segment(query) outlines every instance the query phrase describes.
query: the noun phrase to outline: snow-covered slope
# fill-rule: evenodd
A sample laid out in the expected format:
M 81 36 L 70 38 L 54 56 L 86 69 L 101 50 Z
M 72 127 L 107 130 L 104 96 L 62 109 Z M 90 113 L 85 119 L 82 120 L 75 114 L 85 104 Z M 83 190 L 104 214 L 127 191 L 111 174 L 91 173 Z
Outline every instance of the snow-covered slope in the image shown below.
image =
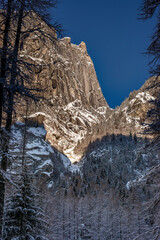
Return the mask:
M 160 90 L 158 86 L 160 81 L 160 78 L 155 77 L 151 77 L 153 78 L 148 79 L 140 89 L 136 91 L 131 92 L 128 98 L 125 99 L 120 106 L 121 107 L 116 107 L 116 108 L 106 120 L 106 122 L 108 126 L 108 132 L 111 133 L 129 135 L 130 133 L 135 134 L 139 136 L 144 136 L 143 134 L 146 126 L 144 124 L 149 120 L 145 117 L 147 116 L 147 112 L 153 107 L 152 102 L 158 95 Z
M 11 164 L 8 170 L 13 177 L 18 175 L 22 169 L 22 161 L 25 161 L 28 167 L 30 167 L 33 172 L 37 175 L 41 182 L 46 182 L 49 188 L 53 185 L 53 180 L 57 177 L 54 175 L 60 175 L 66 172 L 74 172 L 79 171 L 78 165 L 73 165 L 70 161 L 65 155 L 61 153 L 56 151 L 46 140 L 45 142 L 46 136 L 46 131 L 43 126 L 39 127 L 35 127 L 25 126 L 26 125 L 17 121 L 12 127 L 10 142 L 9 155 L 10 161 L 11 159 Z

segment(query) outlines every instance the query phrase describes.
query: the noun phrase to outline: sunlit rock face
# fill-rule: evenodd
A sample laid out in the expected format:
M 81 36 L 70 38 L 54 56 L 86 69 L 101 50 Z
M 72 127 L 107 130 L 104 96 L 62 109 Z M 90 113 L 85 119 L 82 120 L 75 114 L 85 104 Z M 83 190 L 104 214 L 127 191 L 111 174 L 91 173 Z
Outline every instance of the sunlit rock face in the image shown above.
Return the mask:
M 108 133 L 113 133 L 118 134 L 129 135 L 130 133 L 135 134 L 138 136 L 140 136 L 144 137 L 144 134 L 146 127 L 145 123 L 152 121 L 152 119 L 147 119 L 147 114 L 150 109 L 154 107 L 152 101 L 156 99 L 159 94 L 160 90 L 160 78 L 154 77 L 150 77 L 139 90 L 131 92 L 129 95 L 129 97 L 124 100 L 121 105 L 114 110 L 110 116 L 106 119 L 106 123 L 108 126 Z M 153 136 L 148 136 L 151 137 Z
M 54 29 L 52 29 L 40 19 L 40 25 L 42 30 L 51 37 L 43 37 L 43 34 L 30 32 L 23 39 L 23 44 L 21 44 L 20 57 L 33 65 L 33 82 L 38 83 L 43 92 L 41 93 L 44 98 L 37 103 L 39 104 L 29 103 L 28 119 L 30 123 L 39 125 L 43 124 L 47 132 L 46 139 L 51 145 L 64 154 L 73 162 L 79 162 L 89 144 L 89 143 L 108 134 L 114 133 L 128 135 L 132 132 L 141 135 L 144 129 L 141 123 L 145 120 L 146 114 L 151 105 L 149 101 L 154 99 L 156 94 L 155 87 L 150 88 L 154 81 L 159 81 L 159 79 L 152 78 L 147 81 L 141 89 L 130 94 L 129 98 L 124 101 L 121 105 L 114 110 L 110 109 L 103 96 L 96 74 L 93 63 L 87 52 L 86 44 L 82 42 L 78 45 L 72 44 L 70 38 L 66 37 L 62 39 L 57 39 Z M 19 118 L 17 119 L 22 120 L 25 113 L 21 103 L 17 104 Z
M 23 41 L 20 56 L 29 63 L 38 64 L 34 69 L 34 74 L 33 78 L 34 82 L 40 83 L 41 87 L 44 91 L 42 94 L 45 99 L 40 101 L 36 106 L 34 104 L 30 104 L 29 109 L 29 117 L 30 122 L 35 122 L 39 125 L 43 124 L 47 132 L 46 139 L 53 146 L 61 152 L 62 152 L 73 162 L 78 162 L 81 158 L 86 148 L 90 142 L 98 138 L 101 138 L 106 132 L 105 118 L 111 111 L 103 96 L 96 74 L 93 63 L 87 52 L 86 45 L 84 42 L 77 45 L 71 43 L 71 39 L 67 37 L 57 40 L 52 40 L 47 38 L 43 39 L 41 35 L 33 33 L 30 33 Z M 41 28 L 48 30 L 48 26 L 43 23 Z M 20 105 L 17 109 L 21 109 Z M 53 38 L 55 34 L 53 31 Z

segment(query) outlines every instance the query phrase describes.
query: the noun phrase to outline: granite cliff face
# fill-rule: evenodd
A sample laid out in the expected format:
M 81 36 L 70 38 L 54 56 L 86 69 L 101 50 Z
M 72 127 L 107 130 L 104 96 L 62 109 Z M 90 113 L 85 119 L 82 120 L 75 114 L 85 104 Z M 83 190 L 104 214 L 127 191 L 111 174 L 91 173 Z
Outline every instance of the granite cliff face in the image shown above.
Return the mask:
M 42 30 L 48 33 L 49 37 L 44 37 L 40 33 L 32 32 L 23 37 L 23 41 L 20 50 L 20 57 L 29 63 L 33 65 L 33 82 L 39 85 L 43 91 L 41 95 L 45 98 L 37 104 L 31 103 L 29 107 L 28 119 L 30 123 L 37 126 L 43 124 L 47 132 L 46 139 L 51 145 L 64 154 L 73 162 L 79 162 L 89 144 L 89 143 L 99 138 L 100 139 L 107 134 L 120 134 L 128 135 L 132 132 L 141 135 L 144 129 L 141 123 L 145 121 L 147 111 L 152 105 L 148 102 L 155 98 L 159 90 L 152 86 L 154 81 L 158 83 L 159 79 L 152 78 L 147 81 L 141 89 L 130 94 L 129 98 L 124 101 L 121 105 L 114 110 L 110 109 L 103 96 L 95 71 L 93 63 L 87 52 L 86 45 L 82 42 L 78 45 L 72 44 L 70 38 L 66 37 L 62 39 L 57 39 L 54 30 L 48 27 L 44 22 L 40 22 Z M 21 122 L 25 113 L 22 104 L 17 104 L 19 119 Z

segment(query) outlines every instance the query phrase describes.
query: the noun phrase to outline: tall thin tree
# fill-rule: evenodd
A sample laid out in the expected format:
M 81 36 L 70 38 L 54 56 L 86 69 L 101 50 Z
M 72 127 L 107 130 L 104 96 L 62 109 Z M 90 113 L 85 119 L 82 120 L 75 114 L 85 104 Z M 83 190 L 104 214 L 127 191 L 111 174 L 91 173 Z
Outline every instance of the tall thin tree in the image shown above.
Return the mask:
M 12 118 L 14 107 L 15 94 L 18 93 L 23 96 L 24 95 L 28 96 L 33 98 L 34 96 L 30 91 L 26 91 L 24 79 L 24 74 L 20 75 L 18 65 L 19 49 L 22 32 L 23 23 L 23 21 L 28 13 L 32 17 L 34 16 L 33 22 L 35 19 L 35 11 L 41 19 L 49 21 L 49 16 L 50 8 L 56 6 L 58 0 L 42 0 L 38 1 L 32 0 L 8 0 L 6 5 L 6 9 L 3 9 L 5 18 L 4 25 L 3 44 L 1 57 L 0 82 L 1 86 L 0 102 L 0 125 L 2 121 L 2 113 L 4 101 L 4 90 L 8 93 L 7 104 L 7 118 L 5 127 L 7 131 L 9 131 L 12 123 Z M 3 151 L 1 162 L 0 183 L 0 239 L 2 235 L 2 224 L 4 203 L 5 187 L 5 180 L 4 173 L 6 172 L 8 159 L 9 139 L 8 137 L 4 142 Z M 33 25 L 33 29 L 30 31 L 37 31 L 37 25 Z M 14 20 L 15 26 L 12 24 L 11 26 L 11 17 L 13 18 L 14 15 Z M 3 23 L 2 25 L 2 31 L 3 29 Z M 20 78 L 20 81 L 17 80 Z M 15 29 L 16 24 L 17 26 Z M 59 26 L 60 25 L 54 25 Z
M 159 95 L 160 89 L 160 82 L 158 77 L 160 76 L 160 0 L 154 1 L 156 0 L 143 0 L 139 10 L 140 12 L 140 19 L 147 20 L 151 18 L 156 15 L 157 21 L 156 27 L 154 32 L 152 35 L 151 42 L 147 49 L 146 53 L 150 56 L 151 56 L 151 60 L 149 64 L 150 68 L 150 74 L 155 75 L 158 81 L 154 81 L 152 86 L 157 88 L 157 95 L 155 99 L 155 100 L 150 101 L 153 105 L 152 109 L 148 111 L 147 117 L 151 120 L 149 124 L 147 124 L 148 128 L 146 132 L 153 133 L 160 136 L 160 93 Z

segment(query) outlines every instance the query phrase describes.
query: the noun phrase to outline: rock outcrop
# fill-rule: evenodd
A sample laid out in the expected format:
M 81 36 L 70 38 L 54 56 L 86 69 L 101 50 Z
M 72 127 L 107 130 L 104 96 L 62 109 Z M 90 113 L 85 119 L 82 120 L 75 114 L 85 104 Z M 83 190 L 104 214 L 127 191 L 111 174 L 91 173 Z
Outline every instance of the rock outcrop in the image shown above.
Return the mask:
M 154 107 L 153 106 L 152 100 L 156 99 L 160 91 L 160 78 L 154 77 L 150 77 L 139 90 L 131 92 L 129 96 L 120 106 L 115 109 L 106 121 L 108 126 L 109 126 L 108 131 L 110 133 L 128 135 L 131 133 L 141 137 L 142 135 L 144 138 L 144 133 L 146 128 L 146 124 L 144 123 L 150 122 L 151 119 L 147 119 L 147 114 L 150 109 Z
M 33 70 L 34 74 L 33 79 L 33 83 L 38 83 L 43 91 L 42 94 L 45 100 L 41 100 L 36 106 L 32 102 L 29 107 L 28 119 L 38 125 L 44 124 L 44 126 L 47 132 L 46 139 L 53 146 L 66 155 L 72 162 L 76 162 L 80 160 L 86 148 L 90 142 L 98 138 L 101 138 L 106 132 L 105 127 L 105 121 L 106 115 L 109 115 L 111 111 L 103 96 L 96 74 L 93 63 L 87 52 L 86 45 L 83 41 L 78 46 L 71 43 L 71 39 L 67 37 L 55 40 L 55 33 L 53 30 L 53 39 L 49 38 L 42 39 L 42 37 L 39 33 L 31 32 L 23 39 L 23 43 L 21 49 L 20 57 L 27 62 L 33 64 Z M 21 103 L 17 105 L 19 120 L 22 120 L 24 114 L 25 116 L 24 108 Z M 42 23 L 42 29 L 48 30 L 48 26 Z
M 43 90 L 41 94 L 44 99 L 40 100 L 38 104 L 30 103 L 28 114 L 28 118 L 31 124 L 39 126 L 43 124 L 47 132 L 46 139 L 51 145 L 64 154 L 73 162 L 78 162 L 82 157 L 89 143 L 108 134 L 121 134 L 128 135 L 132 132 L 141 135 L 144 130 L 142 124 L 146 117 L 146 113 L 151 106 L 148 102 L 156 97 L 157 91 L 155 87 L 151 87 L 154 81 L 159 81 L 159 79 L 152 78 L 147 81 L 141 89 L 130 94 L 129 98 L 124 101 L 121 105 L 114 110 L 110 109 L 102 93 L 96 74 L 93 63 L 87 52 L 86 44 L 82 42 L 78 45 L 72 44 L 70 38 L 66 37 L 62 39 L 56 39 L 55 31 L 39 19 L 41 28 L 49 37 L 43 35 L 38 32 L 31 32 L 23 37 L 23 43 L 21 47 L 20 57 L 27 62 L 33 64 L 33 83 L 38 85 Z M 18 119 L 22 120 L 25 115 L 24 108 L 22 102 L 17 104 Z

